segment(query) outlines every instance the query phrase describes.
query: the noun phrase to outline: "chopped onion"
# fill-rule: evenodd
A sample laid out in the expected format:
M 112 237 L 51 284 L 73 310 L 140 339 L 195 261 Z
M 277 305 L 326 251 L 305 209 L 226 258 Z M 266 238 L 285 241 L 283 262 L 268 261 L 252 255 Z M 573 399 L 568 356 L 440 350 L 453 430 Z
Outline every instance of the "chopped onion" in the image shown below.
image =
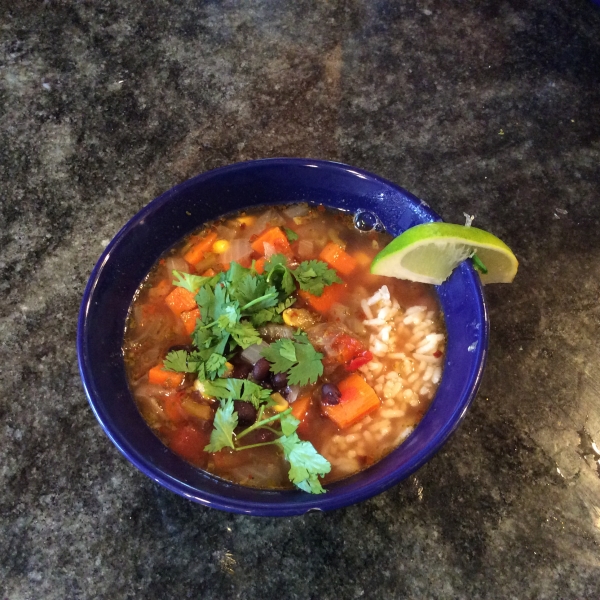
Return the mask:
M 268 346 L 262 341 L 260 344 L 255 344 L 250 346 L 243 350 L 241 354 L 241 358 L 250 364 L 255 365 L 262 357 L 262 350 Z
M 314 256 L 314 244 L 312 240 L 300 239 L 298 246 L 298 254 L 300 258 L 305 259 L 309 259 Z
M 267 242 L 263 242 L 264 251 L 264 255 L 267 260 L 273 255 L 277 253 L 275 247 L 271 244 Z
M 272 340 L 283 339 L 293 339 L 294 331 L 292 328 L 285 325 L 270 324 L 259 328 L 259 332 L 261 336 L 265 337 Z
M 298 397 L 300 390 L 300 386 L 295 384 L 296 385 L 291 385 L 286 388 L 285 392 L 286 399 L 289 404 L 292 404 Z
M 170 276 L 173 270 L 176 270 L 185 273 L 190 273 L 190 267 L 186 260 L 181 257 L 169 257 L 166 261 L 165 266 Z
M 237 233 L 237 229 L 229 221 L 229 225 L 218 225 L 216 229 L 217 229 L 218 238 L 221 239 L 231 240 L 235 237 Z M 239 223 L 238 228 L 239 230 Z
M 292 218 L 306 215 L 308 212 L 308 206 L 305 204 L 294 204 L 283 210 L 283 212 L 288 218 Z
M 239 262 L 243 258 L 249 257 L 252 252 L 251 246 L 248 240 L 239 239 L 231 240 L 229 249 L 222 255 L 222 263 L 229 263 L 233 261 Z

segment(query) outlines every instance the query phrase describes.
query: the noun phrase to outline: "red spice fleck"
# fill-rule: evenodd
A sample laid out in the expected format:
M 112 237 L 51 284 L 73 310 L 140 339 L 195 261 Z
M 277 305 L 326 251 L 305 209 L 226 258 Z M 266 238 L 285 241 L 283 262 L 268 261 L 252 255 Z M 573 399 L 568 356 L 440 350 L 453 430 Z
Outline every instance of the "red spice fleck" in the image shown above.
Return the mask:
M 442 352 L 438 350 L 432 354 L 436 358 L 438 358 L 442 356 Z

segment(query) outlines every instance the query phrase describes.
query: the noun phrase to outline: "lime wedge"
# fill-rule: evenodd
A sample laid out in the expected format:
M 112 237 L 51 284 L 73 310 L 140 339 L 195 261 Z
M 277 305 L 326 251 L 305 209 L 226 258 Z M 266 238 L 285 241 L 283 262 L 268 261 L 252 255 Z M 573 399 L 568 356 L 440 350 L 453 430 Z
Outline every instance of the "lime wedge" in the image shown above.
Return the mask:
M 407 230 L 385 247 L 374 259 L 371 265 L 371 273 L 426 283 L 439 285 L 448 278 L 456 266 L 475 253 L 487 269 L 487 273 L 479 273 L 482 283 L 509 283 L 513 281 L 518 269 L 518 261 L 508 246 L 497 237 L 480 229 L 453 224 L 436 222 L 418 225 Z

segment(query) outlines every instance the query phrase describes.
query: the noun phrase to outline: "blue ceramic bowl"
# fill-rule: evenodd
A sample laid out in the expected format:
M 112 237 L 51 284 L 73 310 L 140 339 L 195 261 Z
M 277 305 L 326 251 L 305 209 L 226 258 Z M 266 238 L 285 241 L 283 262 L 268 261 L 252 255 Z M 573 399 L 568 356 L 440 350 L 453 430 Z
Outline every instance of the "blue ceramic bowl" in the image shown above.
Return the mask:
M 85 390 L 94 413 L 108 436 L 127 459 L 152 479 L 178 494 L 207 506 L 233 512 L 264 516 L 279 516 L 301 514 L 311 510 L 331 510 L 361 501 L 380 493 L 413 473 L 436 453 L 459 424 L 478 389 L 486 357 L 488 338 L 488 317 L 478 277 L 469 264 L 463 263 L 437 291 L 446 322 L 448 340 L 445 368 L 437 393 L 426 415 L 409 438 L 401 446 L 375 465 L 349 478 L 329 485 L 327 494 L 312 495 L 299 491 L 273 491 L 252 489 L 224 481 L 187 463 L 162 444 L 146 424 L 138 411 L 128 388 L 121 349 L 127 311 L 137 288 L 161 254 L 203 223 L 249 206 L 300 202 L 314 202 L 352 212 L 362 209 L 376 213 L 388 232 L 396 236 L 413 225 L 440 219 L 424 203 L 403 189 L 373 174 L 343 164 L 307 159 L 268 159 L 236 164 L 202 174 L 173 188 L 153 201 L 131 219 L 109 244 L 94 269 L 85 291 L 79 317 L 77 343 L 79 366 Z

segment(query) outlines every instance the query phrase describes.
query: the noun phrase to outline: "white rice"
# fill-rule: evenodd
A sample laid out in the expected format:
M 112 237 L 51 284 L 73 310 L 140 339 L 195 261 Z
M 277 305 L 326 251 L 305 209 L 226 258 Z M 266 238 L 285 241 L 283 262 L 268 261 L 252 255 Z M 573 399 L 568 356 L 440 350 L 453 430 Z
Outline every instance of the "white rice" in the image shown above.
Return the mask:
M 403 441 L 413 431 L 415 424 L 414 408 L 430 402 L 441 379 L 444 357 L 445 335 L 433 312 L 423 305 L 402 307 L 391 296 L 388 287 L 384 285 L 370 297 L 362 300 L 360 304 L 365 318 L 362 323 L 370 329 L 369 349 L 374 356 L 373 360 L 360 368 L 360 372 L 382 400 L 381 408 L 347 430 L 334 436 L 321 451 L 340 472 L 351 472 L 359 468 L 358 460 L 368 456 L 381 455 L 383 449 L 391 450 Z

